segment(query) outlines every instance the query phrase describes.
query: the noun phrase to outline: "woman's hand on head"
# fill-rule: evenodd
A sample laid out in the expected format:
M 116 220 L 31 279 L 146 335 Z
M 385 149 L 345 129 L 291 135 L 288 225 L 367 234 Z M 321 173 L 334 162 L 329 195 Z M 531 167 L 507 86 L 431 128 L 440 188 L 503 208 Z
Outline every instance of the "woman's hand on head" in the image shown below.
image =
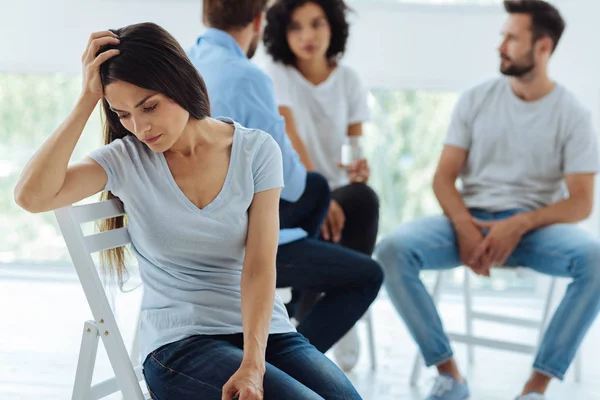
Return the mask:
M 83 78 L 82 96 L 93 98 L 99 101 L 103 95 L 103 90 L 99 71 L 100 65 L 109 59 L 119 54 L 119 49 L 114 49 L 108 50 L 96 56 L 101 47 L 107 45 L 116 45 L 120 43 L 117 35 L 110 31 L 95 32 L 91 34 L 84 52 L 81 59 L 82 60 Z

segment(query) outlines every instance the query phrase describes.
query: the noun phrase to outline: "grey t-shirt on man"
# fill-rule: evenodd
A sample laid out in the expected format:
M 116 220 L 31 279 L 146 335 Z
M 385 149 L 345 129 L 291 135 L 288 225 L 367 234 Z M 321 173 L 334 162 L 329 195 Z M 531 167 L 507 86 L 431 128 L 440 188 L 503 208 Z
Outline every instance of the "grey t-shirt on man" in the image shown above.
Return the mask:
M 537 209 L 553 203 L 565 197 L 563 182 L 565 174 L 594 173 L 598 171 L 598 153 L 596 136 L 590 114 L 564 86 L 556 84 L 553 90 L 543 98 L 534 102 L 525 102 L 514 94 L 508 78 L 502 77 L 481 84 L 463 93 L 455 109 L 445 144 L 468 150 L 467 160 L 461 175 L 463 186 L 461 193 L 468 208 L 478 208 L 490 211 L 499 211 L 517 208 Z

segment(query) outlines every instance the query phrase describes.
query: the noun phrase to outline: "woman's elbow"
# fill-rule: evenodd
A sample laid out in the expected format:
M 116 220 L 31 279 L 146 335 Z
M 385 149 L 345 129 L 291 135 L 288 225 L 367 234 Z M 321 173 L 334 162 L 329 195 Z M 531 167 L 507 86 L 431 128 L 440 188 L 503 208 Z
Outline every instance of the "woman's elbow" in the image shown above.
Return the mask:
M 23 189 L 21 185 L 17 185 L 14 190 L 14 200 L 17 205 L 26 211 L 33 213 L 40 213 L 46 211 L 42 206 L 42 202 L 36 201 L 35 196 L 26 190 Z

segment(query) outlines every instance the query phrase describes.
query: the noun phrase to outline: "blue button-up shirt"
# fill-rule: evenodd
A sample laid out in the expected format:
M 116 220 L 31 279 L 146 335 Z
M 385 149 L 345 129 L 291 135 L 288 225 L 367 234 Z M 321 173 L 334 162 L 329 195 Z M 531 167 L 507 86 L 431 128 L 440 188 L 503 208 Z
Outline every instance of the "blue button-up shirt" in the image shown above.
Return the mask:
M 304 191 L 306 183 L 306 171 L 290 142 L 285 130 L 285 121 L 279 114 L 275 100 L 272 81 L 261 69 L 251 62 L 231 35 L 218 29 L 208 28 L 197 40 L 196 44 L 188 52 L 188 56 L 203 78 L 206 84 L 211 105 L 211 113 L 213 117 L 228 117 L 246 127 L 265 131 L 273 137 L 280 147 L 283 158 L 284 188 L 281 194 L 282 199 L 292 202 L 297 201 Z M 297 228 L 280 230 L 279 245 L 289 243 L 308 236 L 304 230 Z

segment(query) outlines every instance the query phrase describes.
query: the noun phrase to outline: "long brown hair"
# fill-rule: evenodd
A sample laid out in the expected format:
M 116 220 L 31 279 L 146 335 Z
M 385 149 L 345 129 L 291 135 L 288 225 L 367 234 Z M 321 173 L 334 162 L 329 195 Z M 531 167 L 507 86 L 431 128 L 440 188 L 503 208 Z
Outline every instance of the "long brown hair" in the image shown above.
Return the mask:
M 201 120 L 210 116 L 210 106 L 206 86 L 202 78 L 174 37 L 161 27 L 153 23 L 139 23 L 111 31 L 119 36 L 120 41 L 119 45 L 109 45 L 101 48 L 98 54 L 113 48 L 119 49 L 121 53 L 102 64 L 100 68 L 100 76 L 104 88 L 114 81 L 124 81 L 143 88 L 162 93 L 190 113 L 190 118 Z M 101 261 L 104 271 L 114 277 L 116 273 L 121 288 L 127 277 L 124 248 L 122 247 L 101 252 Z M 121 123 L 118 117 L 110 108 L 105 98 L 102 102 L 103 120 L 103 136 L 105 145 L 131 134 Z M 100 221 L 99 227 L 101 231 L 124 227 L 126 223 L 126 216 L 121 216 Z M 101 194 L 102 200 L 118 198 L 109 191 Z

